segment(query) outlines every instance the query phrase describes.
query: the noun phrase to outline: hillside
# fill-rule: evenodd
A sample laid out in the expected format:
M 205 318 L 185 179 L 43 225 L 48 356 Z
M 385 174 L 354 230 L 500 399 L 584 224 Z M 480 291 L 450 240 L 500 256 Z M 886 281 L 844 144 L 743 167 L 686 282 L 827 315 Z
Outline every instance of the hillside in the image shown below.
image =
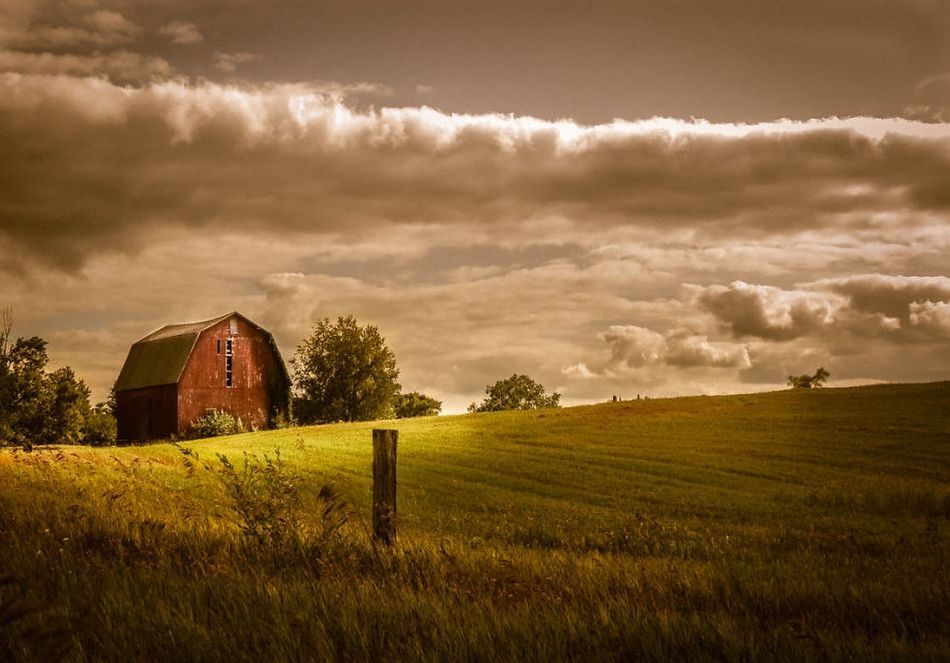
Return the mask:
M 496 413 L 269 431 L 183 444 L 194 456 L 170 445 L 99 449 L 66 447 L 29 453 L 0 452 L 0 573 L 4 605 L 33 606 L 0 632 L 0 653 L 23 658 L 59 647 L 73 658 L 171 657 L 221 659 L 378 657 L 511 659 L 670 657 L 749 658 L 950 657 L 950 535 L 950 382 L 624 402 L 537 412 Z M 243 452 L 274 458 L 276 449 L 298 481 L 303 499 L 301 531 L 320 530 L 318 489 L 330 483 L 348 504 L 349 521 L 333 536 L 280 549 L 255 545 L 238 531 L 230 501 L 219 479 L 221 452 L 241 470 Z M 393 551 L 376 549 L 367 541 L 372 427 L 399 428 L 399 542 Z

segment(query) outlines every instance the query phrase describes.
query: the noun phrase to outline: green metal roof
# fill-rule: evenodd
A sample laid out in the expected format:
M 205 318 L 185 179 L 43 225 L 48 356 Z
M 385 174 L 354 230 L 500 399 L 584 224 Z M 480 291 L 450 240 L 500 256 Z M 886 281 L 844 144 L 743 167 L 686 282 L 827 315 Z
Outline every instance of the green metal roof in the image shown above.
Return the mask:
M 272 335 L 255 323 L 236 311 L 209 320 L 197 322 L 164 326 L 133 344 L 114 387 L 117 392 L 159 385 L 174 384 L 179 380 L 198 337 L 202 331 L 224 320 L 235 316 L 243 319 L 262 332 L 267 338 L 278 359 L 284 377 L 289 383 L 289 376 Z
M 193 332 L 151 340 L 142 340 L 132 346 L 115 385 L 115 391 L 125 391 L 145 387 L 177 383 L 194 346 L 199 332 Z

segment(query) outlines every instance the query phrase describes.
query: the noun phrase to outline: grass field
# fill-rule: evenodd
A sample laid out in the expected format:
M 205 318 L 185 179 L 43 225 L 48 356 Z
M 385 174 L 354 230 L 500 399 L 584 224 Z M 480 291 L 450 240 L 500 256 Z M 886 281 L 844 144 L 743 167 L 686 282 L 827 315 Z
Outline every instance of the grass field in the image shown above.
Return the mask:
M 357 660 L 390 658 L 431 660 L 894 659 L 950 660 L 950 382 L 624 402 L 555 410 L 485 414 L 289 429 L 184 443 L 190 457 L 171 444 L 99 449 L 76 447 L 0 453 L 0 659 Z M 243 452 L 273 458 L 277 448 L 303 499 L 298 522 L 288 521 L 281 541 L 262 544 L 240 531 L 216 453 L 226 454 L 240 472 Z M 373 547 L 368 534 L 372 427 L 399 428 L 399 534 L 393 549 Z M 334 530 L 320 514 L 335 503 L 317 495 L 324 484 L 331 484 L 347 503 L 348 522 Z

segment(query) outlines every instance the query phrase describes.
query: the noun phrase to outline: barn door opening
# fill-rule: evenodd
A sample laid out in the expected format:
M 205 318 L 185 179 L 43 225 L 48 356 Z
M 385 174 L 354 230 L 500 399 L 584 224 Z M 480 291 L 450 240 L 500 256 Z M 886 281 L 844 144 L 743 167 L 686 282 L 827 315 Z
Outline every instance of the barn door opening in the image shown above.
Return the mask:
M 129 401 L 129 420 L 133 423 L 130 427 L 135 440 L 145 440 L 153 438 L 153 427 L 151 401 L 150 396 L 146 394 L 133 397 Z
M 149 439 L 153 439 L 157 437 L 157 433 L 154 418 L 151 394 L 146 400 L 148 428 L 148 435 Z

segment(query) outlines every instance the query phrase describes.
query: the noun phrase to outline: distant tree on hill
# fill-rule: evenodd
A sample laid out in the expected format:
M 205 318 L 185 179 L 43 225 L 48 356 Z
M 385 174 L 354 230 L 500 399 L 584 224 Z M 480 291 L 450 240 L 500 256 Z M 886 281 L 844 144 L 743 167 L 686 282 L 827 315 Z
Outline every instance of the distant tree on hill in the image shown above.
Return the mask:
M 407 418 L 427 416 L 433 416 L 439 414 L 441 410 L 442 403 L 433 398 L 427 396 L 418 392 L 413 392 L 397 394 L 394 399 L 394 413 L 396 418 Z
M 315 325 L 310 336 L 299 345 L 291 362 L 294 374 L 294 414 L 302 423 L 372 420 L 391 416 L 394 398 L 401 388 L 397 381 L 399 373 L 394 355 L 375 326 L 360 326 L 352 315 L 340 316 L 334 324 L 328 319 L 319 320 Z
M 510 410 L 524 410 L 559 407 L 560 394 L 556 392 L 546 395 L 543 385 L 527 376 L 522 374 L 514 374 L 509 378 L 497 381 L 494 385 L 486 386 L 486 397 L 480 404 L 472 403 L 468 408 L 468 412 L 480 412 Z
M 794 388 L 820 388 L 830 376 L 830 372 L 820 366 L 814 375 L 809 375 L 789 376 L 787 384 Z

